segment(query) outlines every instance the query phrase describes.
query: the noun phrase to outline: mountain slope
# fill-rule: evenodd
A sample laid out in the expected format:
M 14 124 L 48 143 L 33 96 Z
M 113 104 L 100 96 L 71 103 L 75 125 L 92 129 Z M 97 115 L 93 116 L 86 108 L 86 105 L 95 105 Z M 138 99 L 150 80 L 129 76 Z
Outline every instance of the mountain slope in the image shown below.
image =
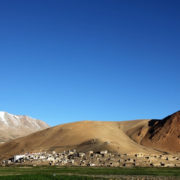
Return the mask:
M 82 151 L 86 151 L 91 150 L 98 151 L 106 149 L 112 151 L 123 153 L 134 153 L 138 152 L 151 153 L 155 153 L 155 151 L 151 149 L 138 144 L 131 139 L 126 133 L 130 128 L 135 127 L 137 123 L 147 124 L 149 120 L 137 120 L 139 121 L 117 122 L 111 122 L 89 121 L 84 121 L 66 124 L 57 126 L 40 131 L 32 134 L 25 137 L 19 138 L 12 141 L 4 144 L 0 146 L 0 154 L 12 155 L 27 152 L 52 151 L 54 150 L 58 152 L 65 150 L 72 149 L 76 149 Z
M 180 151 L 180 111 L 177 112 L 161 120 L 153 120 L 149 122 L 149 127 L 148 131 L 141 141 L 141 144 L 146 146 L 155 148 L 163 151 L 170 152 L 179 153 Z
M 40 120 L 37 120 L 27 116 L 17 115 L 13 115 L 6 112 L 0 112 L 0 143 L 9 141 L 10 140 L 23 136 L 27 135 L 34 132 L 44 129 L 49 127 L 46 123 Z
M 180 153 L 180 112 L 178 112 L 161 120 L 140 120 L 117 122 L 89 121 L 84 121 L 65 124 L 57 126 L 40 131 L 34 133 L 8 142 L 0 145 L 0 151 L 1 159 L 4 157 L 9 157 L 13 155 L 18 154 L 29 152 L 52 151 L 54 150 L 58 152 L 61 152 L 65 150 L 74 149 L 85 152 L 91 150 L 98 151 L 103 150 L 107 150 L 115 152 L 124 153 L 160 153 L 165 152 L 176 153 Z

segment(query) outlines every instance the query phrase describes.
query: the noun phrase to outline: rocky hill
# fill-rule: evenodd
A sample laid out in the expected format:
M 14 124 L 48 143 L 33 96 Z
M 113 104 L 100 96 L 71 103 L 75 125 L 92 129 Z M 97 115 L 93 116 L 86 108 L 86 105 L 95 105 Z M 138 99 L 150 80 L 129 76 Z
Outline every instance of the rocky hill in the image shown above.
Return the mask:
M 16 115 L 10 114 L 6 112 L 0 112 L 0 143 L 6 142 L 13 139 L 27 135 L 31 133 L 45 129 L 49 127 L 46 123 L 40 120 L 37 120 L 27 116 L 21 115 Z
M 167 152 L 172 152 L 176 153 L 180 152 L 180 111 L 177 112 L 161 120 L 151 120 L 149 123 L 149 128 L 146 134 L 142 139 L 141 144 L 150 147 L 152 147 L 159 150 Z
M 11 156 L 15 154 L 19 154 L 29 152 L 33 152 L 52 151 L 61 152 L 65 150 L 74 149 L 82 152 L 86 152 L 92 150 L 95 152 L 103 150 L 107 150 L 112 152 L 125 153 L 132 154 L 130 153 L 135 153 L 156 154 L 164 152 L 171 153 L 180 153 L 180 111 L 161 120 L 143 120 L 123 121 L 119 122 L 91 121 L 83 121 L 71 123 L 60 125 L 40 131 L 34 133 L 27 136 L 16 139 L 0 145 L 0 155 L 6 157 Z
M 52 151 L 61 152 L 65 150 L 74 149 L 82 152 L 86 152 L 92 149 L 94 152 L 102 150 L 107 150 L 112 152 L 127 153 L 134 153 L 138 152 L 149 153 L 157 153 L 153 150 L 145 147 L 133 141 L 126 133 L 130 128 L 135 128 L 139 124 L 147 124 L 149 120 L 136 120 L 138 121 L 118 122 L 113 122 L 91 121 L 84 121 L 72 123 L 65 124 L 46 129 L 29 135 L 25 137 L 22 137 L 6 143 L 0 146 L 0 154 L 5 156 L 5 157 L 14 155 L 15 154 L 20 154 L 28 152 Z

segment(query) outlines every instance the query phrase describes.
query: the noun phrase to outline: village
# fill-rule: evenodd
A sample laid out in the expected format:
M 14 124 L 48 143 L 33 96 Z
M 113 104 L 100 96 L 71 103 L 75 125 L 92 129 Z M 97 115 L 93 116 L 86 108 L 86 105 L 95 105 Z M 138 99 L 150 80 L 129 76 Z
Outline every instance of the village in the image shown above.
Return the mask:
M 180 156 L 178 155 L 162 154 L 156 155 L 158 154 L 152 154 L 150 155 L 141 153 L 131 154 L 121 154 L 108 152 L 107 150 L 102 151 L 98 152 L 89 151 L 85 153 L 83 152 L 79 152 L 75 150 L 69 150 L 61 153 L 56 153 L 55 151 L 49 152 L 28 153 L 19 155 L 15 155 L 15 156 L 7 160 L 3 160 L 1 163 L 1 166 L 16 166 L 20 165 L 25 166 L 29 165 L 34 166 L 48 165 L 51 166 L 81 166 L 102 167 L 180 167 Z

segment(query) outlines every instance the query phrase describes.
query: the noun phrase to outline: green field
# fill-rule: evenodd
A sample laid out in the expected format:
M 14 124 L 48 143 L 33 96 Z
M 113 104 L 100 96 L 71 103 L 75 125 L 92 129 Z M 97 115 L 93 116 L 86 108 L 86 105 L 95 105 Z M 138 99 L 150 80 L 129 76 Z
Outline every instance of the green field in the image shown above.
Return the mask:
M 180 179 L 180 168 L 112 168 L 88 167 L 49 167 L 45 166 L 47 167 L 1 167 L 0 170 L 0 179 L 5 180 L 51 180 L 49 179 L 56 180 L 73 180 L 71 179 L 77 180 L 81 180 L 102 179 L 122 179 L 126 177 L 126 176 L 139 177 L 148 176 L 157 177 L 173 177 L 176 179 Z
M 75 176 L 71 175 L 73 176 L 65 175 L 54 176 L 52 175 L 18 175 L 14 176 L 0 176 L 0 179 L 3 180 L 91 180 L 95 179 L 93 180 L 97 180 L 100 178 L 85 177 Z

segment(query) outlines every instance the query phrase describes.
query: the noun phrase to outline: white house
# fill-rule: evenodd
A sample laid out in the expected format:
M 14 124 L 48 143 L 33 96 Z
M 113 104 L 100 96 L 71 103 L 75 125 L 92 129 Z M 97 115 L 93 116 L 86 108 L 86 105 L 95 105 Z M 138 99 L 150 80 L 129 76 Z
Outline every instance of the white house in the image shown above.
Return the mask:
M 15 155 L 14 158 L 14 162 L 15 162 L 20 159 L 25 157 L 25 155 Z

